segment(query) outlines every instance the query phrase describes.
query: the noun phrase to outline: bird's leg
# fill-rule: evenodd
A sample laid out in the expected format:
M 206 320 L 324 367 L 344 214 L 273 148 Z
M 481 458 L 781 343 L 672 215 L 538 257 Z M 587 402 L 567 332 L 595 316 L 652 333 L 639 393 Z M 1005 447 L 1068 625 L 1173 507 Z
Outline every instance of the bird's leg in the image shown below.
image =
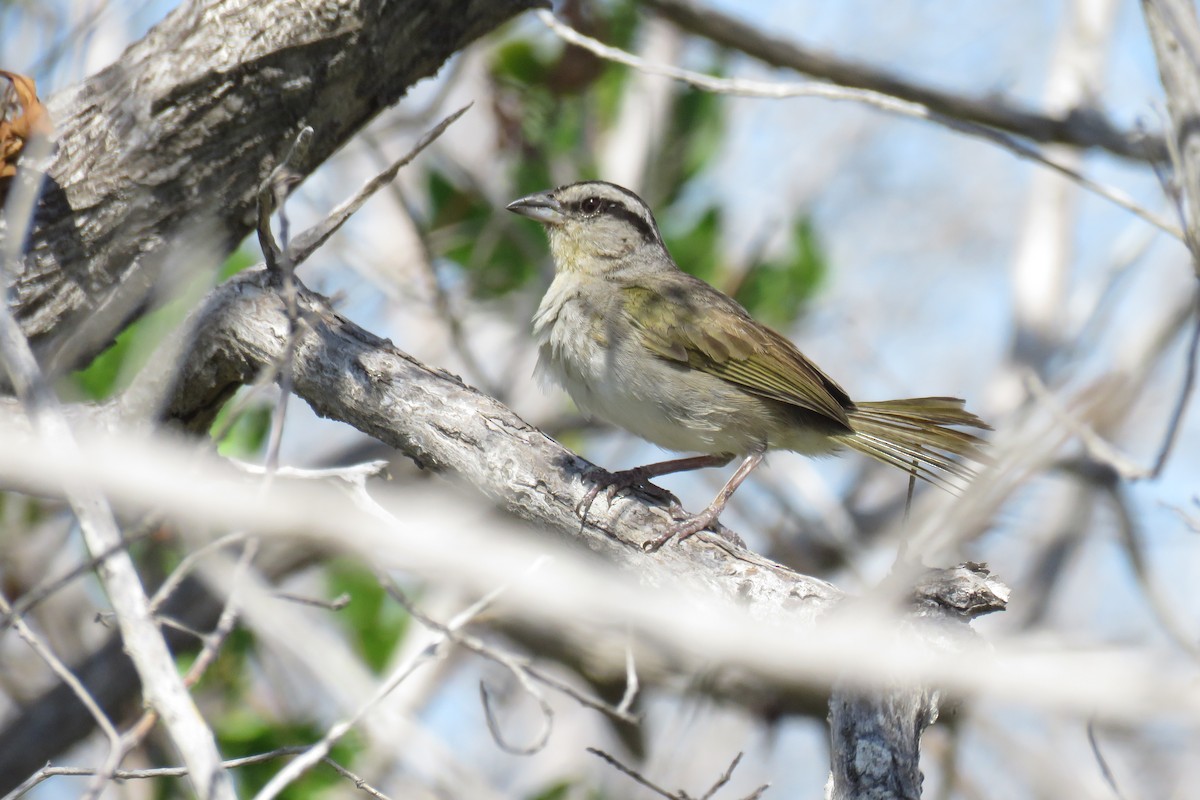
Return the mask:
M 618 491 L 635 486 L 658 499 L 678 504 L 678 500 L 669 492 L 649 482 L 653 478 L 673 473 L 726 465 L 733 458 L 733 454 L 718 454 L 697 456 L 658 462 L 626 470 L 610 473 L 598 470 L 587 477 L 594 484 L 577 506 L 576 510 L 585 520 L 588 510 L 601 491 L 605 491 L 607 498 L 610 504 Z
M 764 457 L 764 450 L 759 450 L 749 454 L 707 508 L 695 516 L 674 525 L 664 534 L 645 543 L 642 548 L 647 552 L 655 552 L 674 537 L 681 541 L 715 523 L 732 495 L 740 485 L 761 462 Z

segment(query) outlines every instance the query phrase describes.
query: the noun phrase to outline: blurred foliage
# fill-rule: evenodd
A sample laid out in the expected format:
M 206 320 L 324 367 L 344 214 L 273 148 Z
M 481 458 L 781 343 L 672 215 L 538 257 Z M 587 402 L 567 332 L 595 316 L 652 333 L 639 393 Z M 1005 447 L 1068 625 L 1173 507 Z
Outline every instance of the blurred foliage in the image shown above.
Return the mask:
M 538 31 L 521 38 L 513 37 L 495 49 L 490 66 L 500 130 L 499 150 L 507 155 L 513 198 L 554 187 L 564 180 L 602 179 L 595 157 L 599 142 L 616 125 L 631 77 L 629 68 L 603 60 L 579 48 L 566 46 Z M 474 298 L 494 299 L 521 289 L 540 289 L 549 268 L 545 237 L 537 226 L 506 217 L 482 191 L 457 175 L 434 171 L 426 179 L 430 208 L 427 227 L 439 264 L 465 279 Z M 719 207 L 709 207 L 681 227 L 682 199 L 716 156 L 725 136 L 726 98 L 676 83 L 662 144 L 651 156 L 642 195 L 656 212 L 669 250 L 682 268 L 717 286 L 725 285 L 730 277 L 722 256 L 723 217 Z M 793 322 L 819 286 L 828 266 L 810 219 L 794 222 L 784 254 L 749 268 L 739 284 L 737 298 L 765 322 L 783 327 Z M 584 3 L 567 1 L 556 12 L 578 30 L 624 49 L 636 49 L 641 16 L 634 2 Z M 707 71 L 722 75 L 720 63 Z
M 664 242 L 679 266 L 686 271 L 710 283 L 719 283 L 722 266 L 720 258 L 720 231 L 722 214 L 719 208 L 711 207 L 702 213 L 690 227 L 682 230 L 676 230 L 671 226 L 661 226 Z
M 99 355 L 84 369 L 71 373 L 60 388 L 64 396 L 96 401 L 106 400 L 125 388 L 125 384 L 139 371 L 167 333 L 183 321 L 190 309 L 183 300 L 173 300 L 139 318 L 121 332 L 110 347 Z M 222 281 L 258 262 L 249 248 L 242 248 L 231 254 L 218 271 L 217 280 Z
M 562 781 L 555 784 L 536 794 L 528 796 L 528 800 L 564 800 L 568 797 L 573 784 L 568 781 Z
M 336 618 L 349 635 L 356 650 L 375 673 L 381 673 L 386 666 L 393 652 L 407 630 L 410 619 L 406 611 L 391 599 L 371 571 L 352 561 L 346 560 L 334 560 L 326 573 L 331 596 L 346 594 L 350 596 L 350 603 L 336 613 Z
M 85 369 L 74 372 L 68 378 L 68 386 L 64 387 L 64 393 L 95 401 L 106 400 L 125 388 L 124 383 L 143 366 L 152 352 L 152 340 L 168 325 L 183 318 L 181 309 L 170 304 L 145 315 L 124 329 L 109 348 L 98 355 Z
M 828 262 L 810 217 L 804 216 L 793 224 L 788 247 L 779 259 L 759 261 L 749 269 L 734 296 L 756 317 L 767 324 L 782 327 L 794 322 L 804 308 L 804 304 L 815 295 L 828 273 Z
M 249 704 L 241 703 L 219 717 L 215 726 L 219 748 L 224 758 L 233 759 L 268 752 L 286 747 L 312 744 L 322 737 L 326 731 L 316 725 L 296 724 L 268 717 Z M 327 797 L 335 786 L 344 788 L 347 781 L 326 765 L 322 764 L 310 770 L 287 787 L 279 796 L 291 800 Z M 285 757 L 242 766 L 230 771 L 236 782 L 238 795 L 248 797 L 257 793 L 279 770 Z M 344 767 L 350 768 L 356 753 L 362 749 L 356 733 L 352 731 L 332 746 L 330 757 Z
M 218 439 L 218 452 L 222 457 L 249 460 L 263 451 L 270 431 L 273 412 L 274 408 L 264 403 L 254 404 L 237 412 L 237 418 L 229 420 L 231 409 L 237 401 L 235 399 L 223 407 L 218 413 L 210 429 L 211 436 Z

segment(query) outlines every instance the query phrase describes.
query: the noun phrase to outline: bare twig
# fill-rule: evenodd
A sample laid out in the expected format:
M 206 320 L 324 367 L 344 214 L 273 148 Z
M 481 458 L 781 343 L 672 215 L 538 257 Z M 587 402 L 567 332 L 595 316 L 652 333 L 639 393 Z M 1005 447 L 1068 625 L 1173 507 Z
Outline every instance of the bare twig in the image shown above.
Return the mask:
M 1151 472 L 1137 464 L 1104 439 L 1088 424 L 1070 413 L 1054 395 L 1035 372 L 1027 369 L 1022 372 L 1025 386 L 1030 395 L 1039 401 L 1062 424 L 1074 433 L 1092 459 L 1111 468 L 1123 479 L 1133 481 L 1141 480 L 1151 476 Z
M 409 152 L 365 184 L 354 196 L 337 207 L 321 222 L 298 235 L 295 242 L 289 247 L 289 254 L 294 264 L 298 265 L 304 261 L 331 236 L 374 194 L 394 179 L 398 172 L 441 135 L 447 127 L 459 118 L 470 108 L 470 103 L 445 118 L 421 137 Z
M 236 588 L 239 582 L 239 577 L 245 573 L 258 551 L 258 539 L 231 534 L 215 541 L 225 544 L 241 539 L 246 539 L 235 569 L 233 581 L 234 589 L 228 596 L 214 629 L 208 634 L 190 630 L 203 644 L 201 651 L 193 661 L 184 677 L 184 684 L 189 688 L 195 685 L 215 659 L 222 645 L 232 631 L 238 617 L 237 595 Z M 122 750 L 127 753 L 136 748 L 157 722 L 159 717 L 153 709 L 147 709 L 135 724 L 122 736 Z M 182 572 L 190 572 L 197 559 L 190 561 L 186 557 L 171 575 L 172 580 Z M 154 598 L 157 605 L 169 598 L 170 591 L 165 592 L 160 589 Z M 202 552 L 207 553 L 208 547 L 189 553 L 189 557 Z
M 353 714 L 331 726 L 317 743 L 310 746 L 294 761 L 275 775 L 255 796 L 254 800 L 271 800 L 314 765 L 327 756 L 333 745 L 339 740 L 388 694 L 422 665 L 442 656 L 445 644 L 451 640 L 444 635 L 439 637 L 423 650 L 397 667 L 392 673 Z M 494 590 L 458 614 L 448 625 L 455 629 L 466 624 L 489 605 L 503 592 L 505 587 L 501 587 Z M 386 585 L 391 580 L 380 574 Z
M 602 713 L 616 721 L 632 725 L 640 724 L 640 718 L 629 710 L 637 691 L 637 677 L 633 667 L 632 651 L 627 649 L 627 673 L 629 677 L 624 698 L 620 706 L 615 707 L 608 703 L 582 693 L 573 687 L 539 670 L 526 660 L 499 650 L 449 624 L 441 623 L 422 612 L 388 576 L 380 574 L 381 582 L 388 593 L 414 618 L 430 629 L 450 638 L 457 644 L 483 657 L 505 666 L 514 673 L 523 686 L 528 686 L 526 675 L 570 697 L 586 707 Z M 540 694 L 530 692 L 540 701 Z
M 542 716 L 543 724 L 541 731 L 529 746 L 510 745 L 502 733 L 492 705 L 489 690 L 482 680 L 479 685 L 481 703 L 485 714 L 486 723 L 493 740 L 499 748 L 513 755 L 532 755 L 543 749 L 548 741 L 553 728 L 554 712 L 545 698 L 528 680 L 528 676 L 522 670 L 514 669 L 513 673 L 538 705 Z
M 1129 159 L 1156 162 L 1167 160 L 1166 148 L 1161 135 L 1125 133 L 1119 130 L 1097 110 L 1089 108 L 1071 108 L 1061 117 L 1043 115 L 997 97 L 976 98 L 959 95 L 908 80 L 870 65 L 845 59 L 764 34 L 743 21 L 688 0 L 644 0 L 651 8 L 680 27 L 773 66 L 787 68 L 844 86 L 872 90 L 924 105 L 942 114 L 1005 131 L 1042 143 L 1055 143 L 1084 148 L 1097 147 Z
M 1088 722 L 1086 727 L 1089 744 L 1104 779 L 1118 800 L 1125 800 L 1118 786 L 1108 763 L 1100 749 L 1096 732 L 1095 720 Z
M 146 595 L 129 553 L 119 548 L 122 538 L 108 501 L 89 481 L 67 484 L 66 493 L 78 519 L 84 540 L 92 556 L 117 550 L 98 564 L 98 572 L 115 611 L 127 652 L 134 663 L 151 707 L 163 713 L 172 740 L 191 771 L 196 794 L 216 800 L 233 800 L 233 785 L 221 767 L 214 737 L 177 674 L 172 657 L 150 611 Z M 0 302 L 0 357 L 42 444 L 65 452 L 79 452 L 69 424 L 7 302 Z M 9 276 L 17 273 L 22 243 L 32 219 L 33 203 L 40 189 L 40 174 L 34 180 L 20 180 L 4 208 L 7 233 L 1 267 Z M 112 751 L 103 771 L 107 773 L 119 766 L 117 751 Z M 39 158 L 22 159 L 21 177 Z
M 1111 499 L 1117 522 L 1121 541 L 1129 557 L 1129 561 L 1137 583 L 1152 613 L 1165 633 L 1186 653 L 1193 659 L 1200 663 L 1200 645 L 1196 633 L 1178 612 L 1170 598 L 1164 595 L 1159 583 L 1152 579 L 1141 529 L 1129 507 L 1130 500 L 1127 493 L 1121 485 L 1115 484 L 1103 487 Z
M 92 696 L 76 677 L 57 656 L 50 647 L 41 641 L 25 622 L 21 613 L 8 603 L 7 599 L 0 593 L 0 611 L 4 612 L 21 637 L 72 691 L 89 712 L 109 742 L 110 754 L 119 748 L 120 738 L 114 726 Z
M 1083 188 L 1127 210 L 1175 238 L 1183 240 L 1184 234 L 1175 224 L 1138 204 L 1125 191 L 1098 183 L 1072 168 L 1048 158 L 1034 147 L 1002 131 L 946 115 L 924 104 L 902 99 L 876 91 L 851 88 L 813 81 L 801 83 L 776 83 L 742 79 L 723 79 L 668 65 L 651 63 L 620 49 L 612 47 L 579 33 L 553 16 L 549 11 L 537 11 L 540 20 L 564 41 L 586 49 L 604 58 L 639 70 L 672 78 L 710 92 L 756 97 L 779 99 L 804 96 L 862 103 L 894 114 L 930 121 L 964 134 L 990 142 L 1020 157 L 1042 165 L 1076 182 Z
M 64 766 L 55 767 L 48 765 L 34 774 L 1 800 L 15 800 L 25 794 L 37 785 L 52 777 L 81 777 L 97 775 L 98 771 L 92 768 Z M 135 770 L 116 769 L 111 776 L 116 780 L 142 780 L 172 777 L 185 777 L 190 774 L 186 766 L 162 767 Z M 270 751 L 228 760 L 221 762 L 224 769 L 233 769 L 257 764 L 305 752 L 305 746 L 287 746 Z M 341 775 L 352 781 L 356 788 L 376 798 L 388 800 L 387 796 L 369 784 L 365 780 L 330 758 L 324 758 L 324 762 Z
M 721 788 L 728 783 L 731 778 L 734 771 L 744 756 L 744 752 L 739 752 L 733 759 L 723 774 L 719 777 L 705 794 L 701 796 L 700 800 L 710 800 L 716 793 Z
M 306 597 L 284 592 L 276 592 L 274 596 L 280 599 L 332 611 L 339 611 L 348 606 L 352 599 L 349 593 L 344 592 L 331 600 L 327 600 L 320 598 Z
M 387 185 L 394 202 L 408 218 L 415 239 L 419 247 L 418 267 L 423 274 L 432 299 L 433 311 L 445 325 L 450 345 L 468 371 L 469 379 L 478 382 L 481 388 L 498 398 L 506 387 L 497 385 L 483 368 L 467 338 L 461 315 L 451 302 L 449 291 L 434 265 L 434 258 L 425 233 L 416 222 L 416 216 L 407 199 L 397 183 L 389 181 Z M 381 145 L 369 135 L 365 140 L 377 161 L 387 164 Z
M 153 613 L 157 613 L 162 606 L 181 584 L 194 570 L 197 564 L 211 553 L 246 539 L 246 534 L 239 532 L 234 532 L 214 539 L 187 553 L 167 578 L 160 586 L 151 599 L 150 609 Z
M 287 404 L 292 392 L 292 364 L 299 322 L 296 287 L 295 266 L 289 251 L 290 225 L 286 210 L 286 197 L 303 176 L 294 166 L 305 157 L 313 139 L 314 130 L 306 125 L 297 136 L 283 162 L 273 170 L 260 188 L 258 195 L 258 237 L 268 268 L 279 276 L 288 316 L 288 331 L 287 340 L 278 370 L 279 393 L 272 418 L 265 460 L 269 470 L 277 469 L 281 441 L 286 418 Z M 272 211 L 278 213 L 281 245 L 276 243 L 271 233 L 270 222 Z
M 11 604 L 11 610 L 0 617 L 0 635 L 14 623 L 16 616 L 23 615 L 40 603 L 82 575 L 91 571 L 114 554 L 129 547 L 131 544 L 151 536 L 158 527 L 157 520 L 144 525 L 136 532 L 126 535 L 123 541 L 101 553 L 82 562 L 62 575 L 44 582 L 24 593 Z
M 637 771 L 624 764 L 610 754 L 597 748 L 587 747 L 586 751 L 597 756 L 641 785 L 670 800 L 695 800 L 686 791 L 672 792 L 666 790 L 654 783 Z M 740 751 L 732 760 L 726 769 L 706 792 L 698 800 L 711 800 L 720 789 L 727 785 L 744 754 Z M 769 784 L 764 784 L 747 796 L 744 800 L 756 800 L 769 788 Z
M 619 771 L 631 777 L 634 781 L 669 800 L 687 800 L 686 795 L 669 792 L 646 778 L 638 772 L 627 766 L 608 753 L 597 748 L 587 747 L 587 752 L 597 756 Z
M 1200 291 L 1197 291 L 1193 314 L 1194 321 L 1186 354 L 1183 381 L 1178 393 L 1164 436 L 1163 441 L 1151 472 L 1152 478 L 1157 478 L 1165 467 L 1173 448 L 1194 388 L 1196 376 L 1197 360 L 1200 355 Z
M 616 712 L 622 714 L 629 714 L 631 707 L 638 696 L 640 687 L 632 644 L 627 642 L 626 651 L 626 688 L 621 700 L 616 708 Z

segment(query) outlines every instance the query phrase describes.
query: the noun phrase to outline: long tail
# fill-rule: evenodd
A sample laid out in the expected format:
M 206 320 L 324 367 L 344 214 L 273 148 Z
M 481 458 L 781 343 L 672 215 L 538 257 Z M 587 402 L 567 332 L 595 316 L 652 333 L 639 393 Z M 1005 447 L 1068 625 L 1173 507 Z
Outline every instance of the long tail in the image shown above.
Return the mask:
M 923 397 L 888 401 L 859 403 L 847 413 L 854 433 L 835 437 L 843 444 L 952 492 L 958 487 L 946 478 L 970 479 L 974 474 L 974 470 L 955 459 L 964 458 L 980 463 L 987 461 L 982 451 L 985 442 L 981 437 L 946 426 L 962 426 L 985 430 L 992 429 L 984 421 L 963 408 L 964 400 L 948 397 Z

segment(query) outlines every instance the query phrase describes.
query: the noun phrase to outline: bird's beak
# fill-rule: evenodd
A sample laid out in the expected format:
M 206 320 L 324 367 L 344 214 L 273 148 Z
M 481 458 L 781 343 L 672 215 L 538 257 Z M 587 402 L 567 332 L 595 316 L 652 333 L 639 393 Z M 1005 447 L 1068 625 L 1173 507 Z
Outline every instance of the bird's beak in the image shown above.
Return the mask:
M 525 217 L 550 225 L 561 224 L 566 218 L 562 204 L 549 192 L 540 192 L 515 200 L 506 206 L 507 210 Z

